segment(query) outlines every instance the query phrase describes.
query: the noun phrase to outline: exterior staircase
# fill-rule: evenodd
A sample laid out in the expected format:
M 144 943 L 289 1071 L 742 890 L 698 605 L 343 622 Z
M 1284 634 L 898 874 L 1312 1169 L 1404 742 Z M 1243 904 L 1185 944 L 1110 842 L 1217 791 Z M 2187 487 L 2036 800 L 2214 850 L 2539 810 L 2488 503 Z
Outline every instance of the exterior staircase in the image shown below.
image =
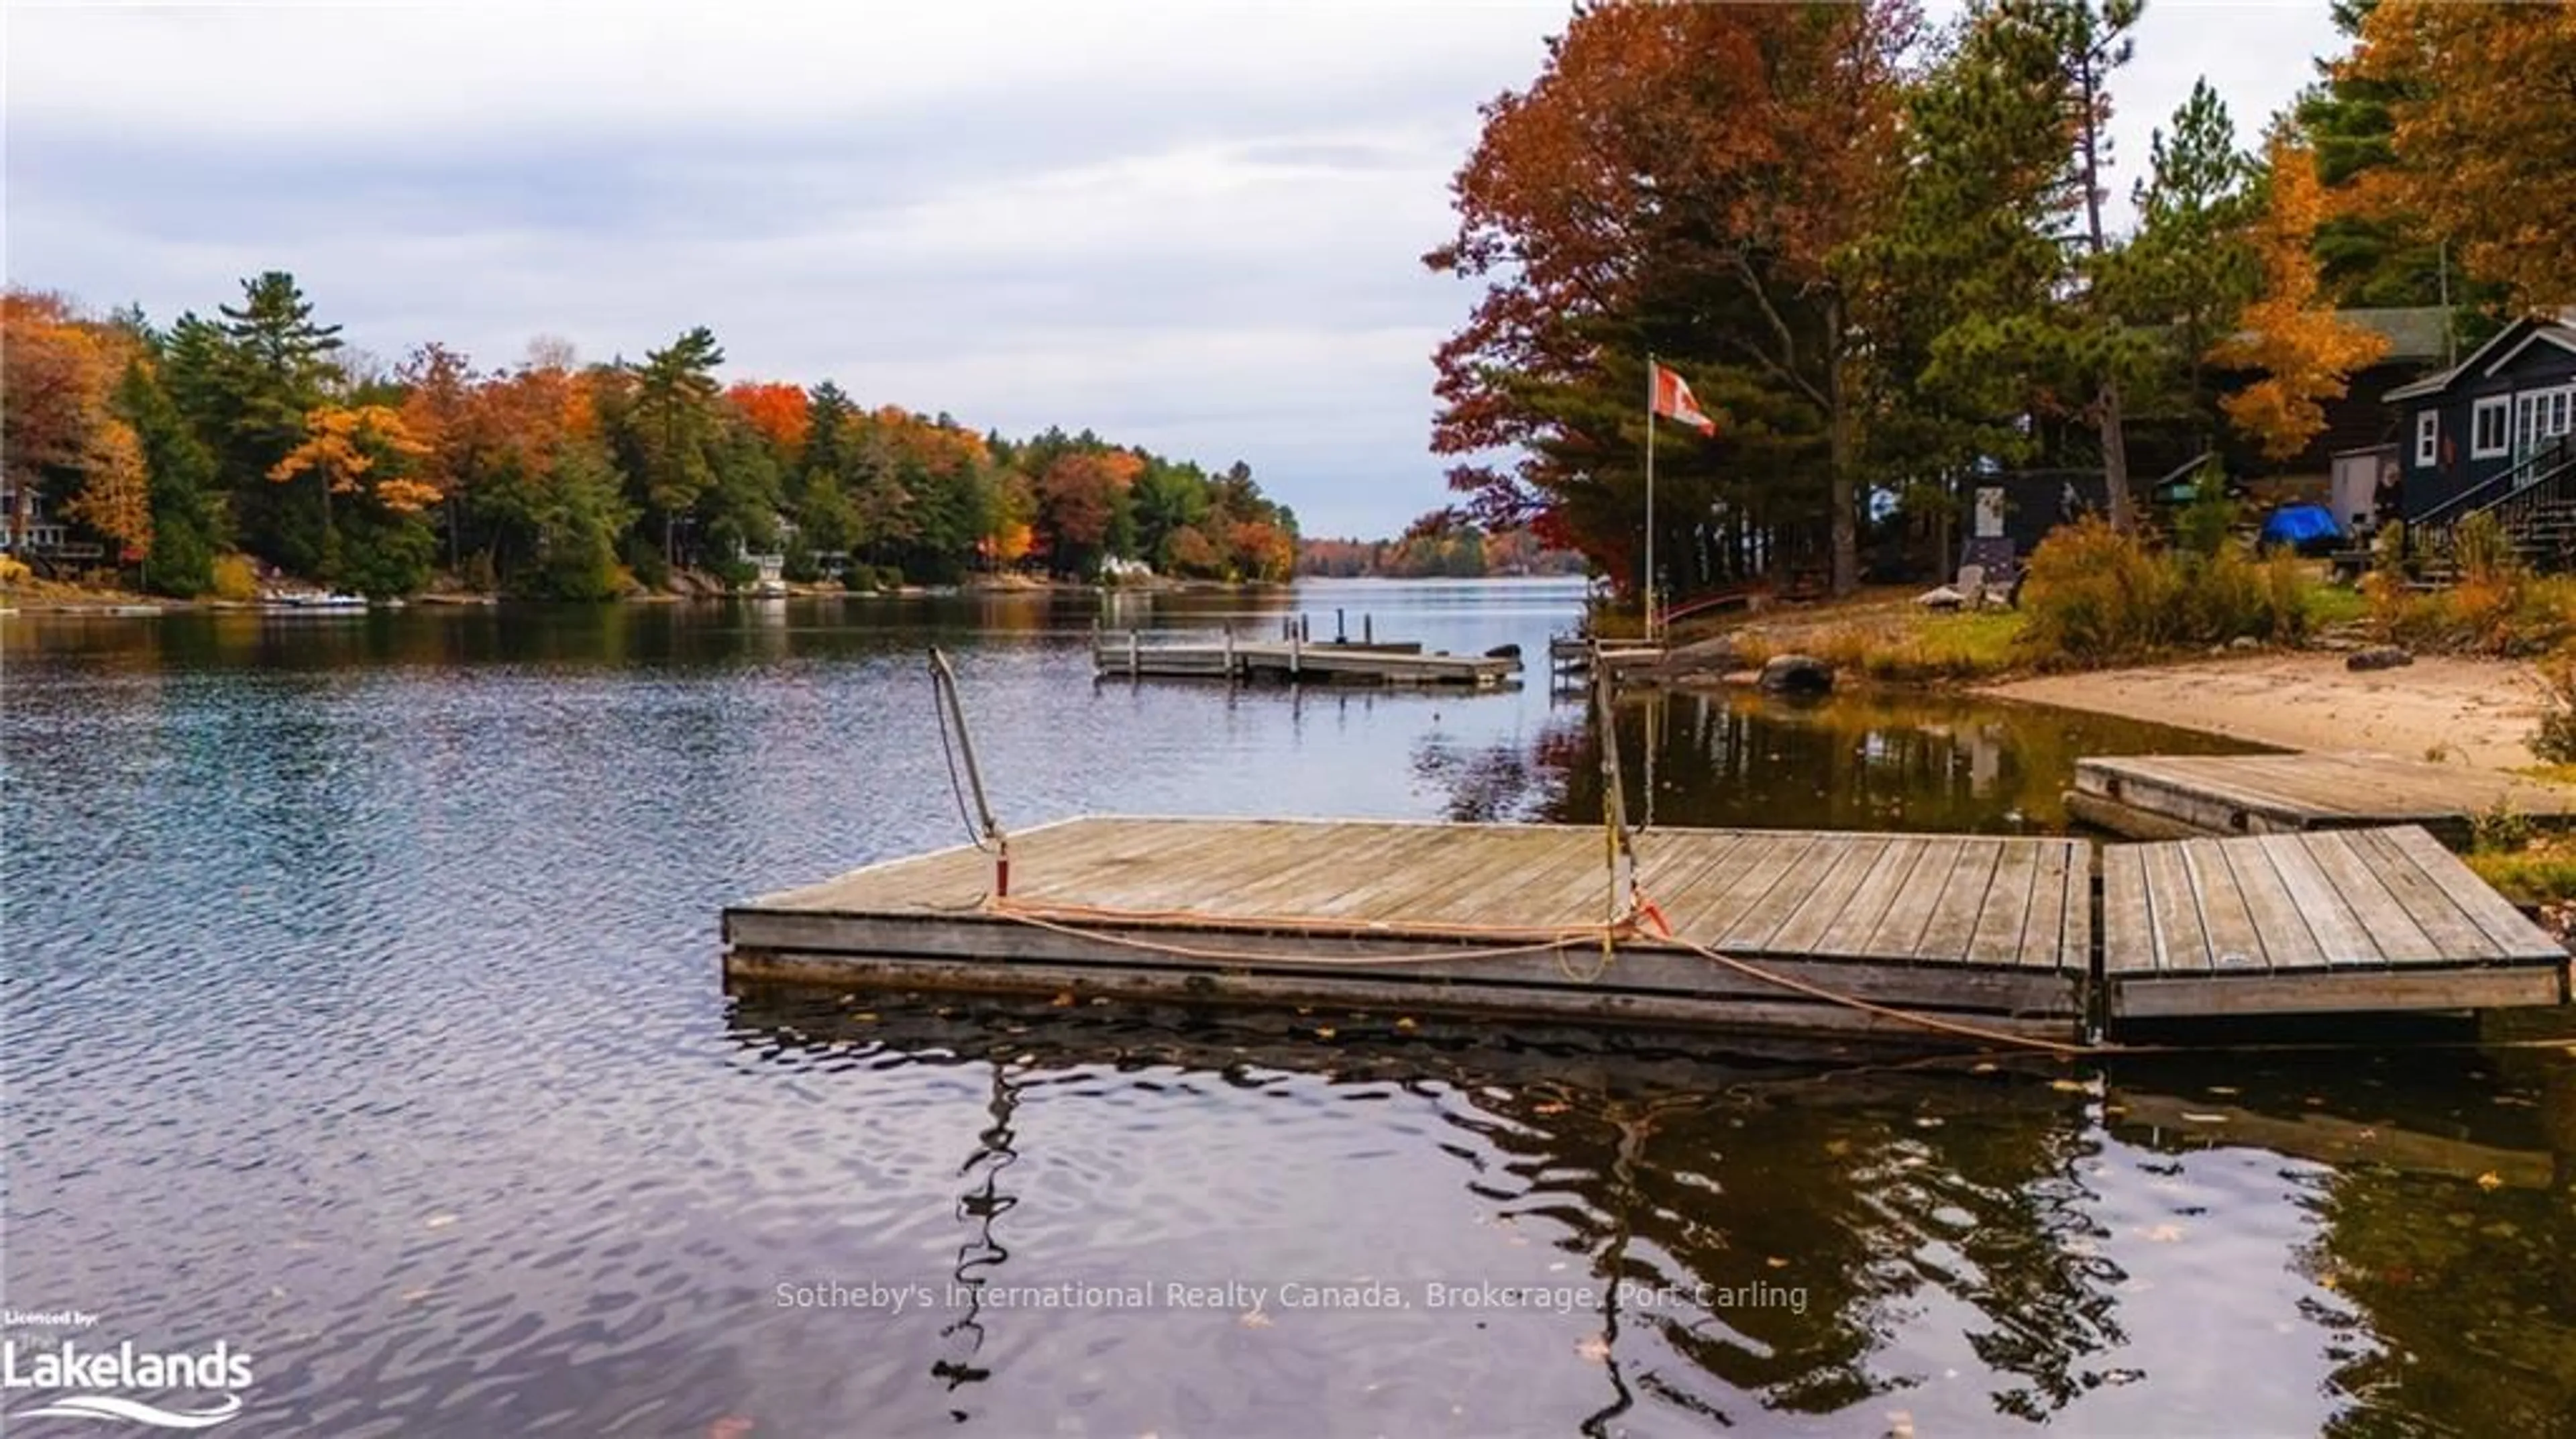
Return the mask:
M 2456 569 L 2451 561 L 2459 526 L 2474 514 L 2492 515 L 2523 560 L 2538 569 L 2553 572 L 2576 572 L 2576 450 L 2575 437 L 2561 435 L 2523 459 L 2510 470 L 2417 517 L 2410 527 L 2410 545 L 2423 544 L 2425 578 L 2447 580 Z

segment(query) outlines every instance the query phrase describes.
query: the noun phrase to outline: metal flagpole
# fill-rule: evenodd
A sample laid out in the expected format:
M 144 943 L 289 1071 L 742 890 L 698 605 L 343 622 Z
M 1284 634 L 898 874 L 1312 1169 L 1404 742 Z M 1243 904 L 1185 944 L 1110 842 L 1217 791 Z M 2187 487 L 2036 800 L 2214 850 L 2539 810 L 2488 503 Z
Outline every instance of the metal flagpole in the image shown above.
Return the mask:
M 1645 532 L 1644 555 L 1645 573 L 1643 586 L 1645 638 L 1650 645 L 1657 638 L 1657 620 L 1655 604 L 1654 527 L 1654 465 L 1656 404 L 1659 389 L 1656 359 L 1649 351 L 1645 460 Z

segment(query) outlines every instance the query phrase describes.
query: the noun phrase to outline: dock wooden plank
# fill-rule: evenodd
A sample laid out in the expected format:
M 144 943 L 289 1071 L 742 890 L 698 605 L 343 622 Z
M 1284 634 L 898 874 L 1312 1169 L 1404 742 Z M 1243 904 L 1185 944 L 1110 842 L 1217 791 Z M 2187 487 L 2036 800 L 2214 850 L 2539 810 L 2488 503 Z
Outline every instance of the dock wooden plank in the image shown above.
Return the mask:
M 1940 894 L 1934 899 L 1930 919 L 1913 947 L 1914 958 L 1937 962 L 1965 962 L 1971 939 L 1986 910 L 2004 845 L 1998 839 L 1963 840 L 1961 853 Z
M 2105 975 L 2155 972 L 2161 964 L 2151 905 L 2144 845 L 2107 846 L 2102 855 L 2103 961 Z
M 2090 898 L 2089 846 L 2075 840 L 2052 844 L 2041 850 L 2033 881 L 2030 913 L 2025 921 L 2021 965 L 2090 969 L 2091 959 L 2089 944 L 2073 942 L 2069 922 L 2081 909 L 2089 934 Z
M 1868 837 L 1843 846 L 1832 867 L 1815 882 L 1796 909 L 1768 939 L 1769 947 L 1786 952 L 1811 952 L 1839 917 L 1893 842 L 1885 837 Z
M 1913 956 L 1941 895 L 1945 892 L 1950 875 L 1965 853 L 1966 840 L 1946 836 L 1926 839 L 1924 850 L 1900 891 L 1892 898 L 1868 940 L 1866 952 L 1878 956 Z
M 2443 970 L 2414 966 L 2377 969 L 2239 972 L 2199 977 L 2134 977 L 2113 986 L 2110 1013 L 2121 1018 L 2198 1017 L 2219 1014 L 2390 1012 L 2544 1006 L 2563 1002 L 2563 971 L 2528 965 L 2519 967 L 2492 966 Z
M 2198 897 L 2178 844 L 2143 845 L 2156 970 L 2194 972 L 2212 969 L 2209 939 L 2202 921 Z
M 2267 967 L 2278 969 L 2308 969 L 2325 964 L 2323 948 L 2267 849 L 2259 838 L 2218 845 L 2233 877 L 2234 887 L 2251 919 Z
M 1865 877 L 1840 916 L 1835 919 L 1816 946 L 1818 953 L 1834 955 L 1855 955 L 1867 952 L 1870 937 L 1903 891 L 1911 875 L 1930 846 L 1924 838 L 1903 835 L 1891 841 Z
M 1965 957 L 1969 963 L 2012 964 L 2023 961 L 2024 940 L 2045 863 L 2056 847 L 2029 843 L 2004 846 L 1997 860 L 1987 900 L 1967 945 Z
M 2306 921 L 2324 964 L 2331 966 L 2379 966 L 2387 962 L 2369 926 L 2356 913 L 2318 863 L 2312 836 L 2280 834 L 2263 836 L 2258 842 L 2288 891 L 2293 905 Z
M 1068 884 L 1051 857 L 1015 857 L 1015 888 L 1028 895 L 1067 893 L 1068 897 L 1108 907 L 1130 909 L 1200 909 L 1228 890 L 1239 888 L 1246 873 L 1265 874 L 1264 863 L 1284 868 L 1299 857 L 1296 843 L 1324 826 L 1229 824 L 1192 836 L 1189 850 L 1174 852 L 1174 835 L 1147 827 L 1121 843 L 1115 867 L 1089 872 Z
M 1722 863 L 1723 878 L 1714 870 L 1663 908 L 1676 933 L 1706 944 L 1714 944 L 1746 911 L 1801 864 L 1818 839 L 1812 834 L 1802 832 L 1766 837 L 1745 852 L 1743 864 Z
M 2079 842 L 2069 841 L 2056 846 L 2065 858 L 2063 885 L 2063 930 L 2061 942 L 2064 966 L 2081 972 L 2090 970 L 2094 946 L 2093 872 L 2090 847 Z
M 2266 946 L 2219 840 L 2195 839 L 2180 842 L 2184 867 L 2197 899 L 2206 935 L 2210 966 L 2217 970 L 2266 968 Z
M 1403 917 L 1432 919 L 1461 893 L 1498 877 L 1526 873 L 1534 848 L 1491 833 L 1451 836 L 1433 827 L 1422 827 L 1363 865 L 1339 860 L 1323 872 L 1307 871 L 1302 891 L 1272 900 L 1274 908 L 1289 913 L 1314 914 L 1374 921 Z M 1517 910 L 1511 920 L 1489 916 L 1476 922 L 1515 923 Z
M 1602 866 L 1599 844 L 1588 845 L 1562 833 L 1519 835 L 1500 833 L 1481 836 L 1475 847 L 1455 855 L 1437 854 L 1425 865 L 1417 887 L 1390 882 L 1378 888 L 1369 910 L 1454 923 L 1495 923 L 1497 913 L 1519 915 L 1523 907 L 1504 902 L 1535 887 L 1552 868 L 1568 862 L 1598 874 Z
M 2382 839 L 2412 860 L 2496 945 L 2505 957 L 2539 956 L 2548 957 L 2563 952 L 2549 936 L 2421 829 L 2412 827 L 2383 832 Z
M 2320 831 L 2307 836 L 2306 850 L 2371 936 L 2387 963 L 2402 964 L 2437 961 L 2443 956 L 2440 946 L 2420 927 L 2380 876 L 2371 861 L 2353 848 L 2349 831 Z
M 1320 889 L 1326 898 L 1345 889 L 1352 874 L 1369 875 L 1396 872 L 1391 863 L 1405 851 L 1428 852 L 1438 841 L 1416 827 L 1336 824 L 1265 837 L 1243 854 L 1243 878 L 1220 894 L 1201 894 L 1196 901 L 1178 906 L 1194 908 L 1218 905 L 1232 912 L 1263 912 L 1302 902 L 1318 902 Z
M 2436 961 L 2468 959 L 2487 960 L 2503 957 L 2503 951 L 2457 903 L 2381 830 L 2353 830 L 2345 835 L 2355 852 L 2364 858 L 2437 950 Z
M 1721 933 L 1716 945 L 1721 949 L 1759 951 L 1773 949 L 1772 936 L 1812 898 L 1821 883 L 1843 868 L 1862 844 L 1852 837 L 1836 836 L 1811 840 L 1805 852 L 1782 869 L 1778 879 L 1760 895 L 1744 906 Z

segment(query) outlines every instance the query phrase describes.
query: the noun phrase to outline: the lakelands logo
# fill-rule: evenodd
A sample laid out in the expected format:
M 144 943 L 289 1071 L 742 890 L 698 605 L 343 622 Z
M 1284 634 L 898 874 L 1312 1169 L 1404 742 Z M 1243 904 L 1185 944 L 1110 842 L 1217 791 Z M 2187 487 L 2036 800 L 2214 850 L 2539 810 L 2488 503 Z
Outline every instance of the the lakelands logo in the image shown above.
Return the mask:
M 252 1383 L 252 1355 L 234 1352 L 223 1340 L 204 1350 L 173 1352 L 139 1350 L 131 1340 L 112 1348 L 88 1347 L 68 1339 L 56 1347 L 38 1349 L 9 1340 L 0 1342 L 0 1388 L 14 1404 L 23 1391 L 53 1391 L 37 1406 L 8 1410 L 11 1419 L 70 1418 L 126 1420 L 165 1429 L 204 1429 L 229 1421 L 243 1410 L 241 1391 Z M 175 1390 L 221 1395 L 213 1403 L 185 1409 L 115 1391 L 137 1391 L 159 1395 Z

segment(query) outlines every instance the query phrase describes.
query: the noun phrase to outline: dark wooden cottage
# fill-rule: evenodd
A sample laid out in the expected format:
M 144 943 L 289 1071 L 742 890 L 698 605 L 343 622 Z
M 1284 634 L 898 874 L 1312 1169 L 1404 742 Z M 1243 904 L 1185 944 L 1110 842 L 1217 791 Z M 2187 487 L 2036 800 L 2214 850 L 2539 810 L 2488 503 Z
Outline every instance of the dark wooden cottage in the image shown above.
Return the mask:
M 2398 416 L 2404 516 L 2412 520 L 2504 474 L 2576 429 L 2576 326 L 2563 318 L 2527 317 L 2508 325 L 2453 368 L 2386 391 L 2384 401 Z

